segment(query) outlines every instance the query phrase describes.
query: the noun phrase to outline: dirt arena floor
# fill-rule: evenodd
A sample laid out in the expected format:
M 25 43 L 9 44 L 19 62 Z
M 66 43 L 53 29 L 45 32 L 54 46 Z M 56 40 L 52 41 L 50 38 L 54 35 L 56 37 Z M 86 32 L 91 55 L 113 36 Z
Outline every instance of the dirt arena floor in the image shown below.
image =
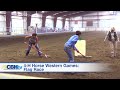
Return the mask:
M 75 33 L 62 33 L 64 34 L 44 35 L 39 35 L 39 40 L 40 38 L 39 45 L 41 48 L 42 52 L 43 52 L 51 56 L 50 58 L 46 58 L 44 57 L 42 58 L 38 57 L 36 51 L 32 49 L 29 55 L 29 57 L 25 57 L 25 49 L 28 47 L 22 42 L 24 42 L 24 38 L 23 36 L 11 37 L 1 37 L 0 40 L 0 62 L 68 62 L 66 54 L 63 49 L 64 45 L 64 43 L 68 40 L 70 36 L 74 34 Z M 120 79 L 120 45 L 118 42 L 118 53 L 116 58 L 111 58 L 109 46 L 108 42 L 103 42 L 106 33 L 101 31 L 97 31 L 95 32 L 92 31 L 88 32 L 84 32 L 82 33 L 82 37 L 87 43 L 87 55 L 93 56 L 91 57 L 93 58 L 89 58 L 75 57 L 75 62 L 95 62 L 108 63 L 113 64 L 109 67 L 113 69 L 113 71 L 112 72 L 86 73 L 73 73 L 75 74 L 67 73 L 13 73 L 15 74 L 32 76 L 49 78 L 60 79 Z M 120 37 L 120 34 L 119 35 Z

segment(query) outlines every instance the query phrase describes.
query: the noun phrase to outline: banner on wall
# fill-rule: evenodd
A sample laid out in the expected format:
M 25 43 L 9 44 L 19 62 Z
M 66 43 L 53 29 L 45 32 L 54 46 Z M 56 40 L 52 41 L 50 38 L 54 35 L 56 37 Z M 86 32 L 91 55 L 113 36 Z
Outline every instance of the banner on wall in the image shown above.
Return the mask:
M 78 24 L 78 21 L 76 19 L 75 24 Z
M 89 21 L 87 21 L 86 26 L 93 26 L 93 21 L 91 20 Z

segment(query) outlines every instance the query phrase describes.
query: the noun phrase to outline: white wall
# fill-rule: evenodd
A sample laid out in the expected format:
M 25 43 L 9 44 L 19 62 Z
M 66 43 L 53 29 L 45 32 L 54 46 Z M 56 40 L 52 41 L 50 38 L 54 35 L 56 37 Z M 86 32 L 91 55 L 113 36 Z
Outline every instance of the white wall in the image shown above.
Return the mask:
M 45 27 L 50 28 L 54 29 L 53 28 L 53 17 L 51 16 L 47 16 L 46 19 Z
M 82 18 L 83 17 L 78 16 L 80 17 L 71 18 L 71 22 L 70 27 L 74 28 L 73 29 L 73 31 L 81 30 L 82 26 L 82 20 L 81 22 Z M 77 22 L 77 23 L 74 22 L 78 21 Z
M 6 16 L 4 15 L 0 15 L 0 32 L 6 31 Z M 4 11 L 0 11 L 0 14 L 5 14 L 7 12 Z
M 93 30 L 97 29 L 96 30 L 109 30 L 111 27 L 115 27 L 117 31 L 117 30 L 120 31 L 120 25 L 119 24 L 120 24 L 120 11 L 117 11 L 117 14 L 113 14 L 113 12 L 112 11 L 103 11 L 101 12 L 100 10 L 99 13 L 96 12 L 96 13 L 91 13 L 91 14 L 88 14 L 83 16 L 83 28 L 82 28 L 82 17 L 75 17 L 75 18 L 71 18 L 72 21 L 71 21 L 70 27 L 73 27 L 73 29 L 75 32 L 76 30 L 80 29 L 80 30 L 85 30 L 85 29 L 88 29 L 88 28 L 92 30 L 93 27 Z M 93 21 L 93 26 L 86 26 L 88 20 L 92 20 Z M 75 24 L 75 20 L 78 20 L 78 23 L 77 24 Z M 102 15 L 102 16 L 97 17 L 97 14 Z M 85 28 L 85 29 L 82 29 Z M 99 20 L 99 19 L 101 19 Z M 93 15 L 93 16 L 92 16 Z
M 23 19 L 23 28 L 25 34 L 27 30 L 27 19 L 26 15 L 27 17 L 27 12 L 25 10 L 23 13 L 23 16 L 26 16 L 21 18 Z
M 116 15 L 105 16 L 100 17 L 100 19 L 104 19 L 102 20 L 99 21 L 99 25 L 101 28 L 105 28 L 103 27 L 108 28 L 108 31 L 111 27 L 115 27 L 117 31 L 120 31 L 120 24 L 119 26 L 120 22 L 120 12 L 118 11 Z M 103 20 L 105 19 L 109 19 L 107 20 Z M 108 15 L 108 13 L 106 14 Z M 102 14 L 102 13 L 101 12 L 101 14 Z M 104 14 L 104 13 L 103 12 L 103 14 Z
M 12 31 L 11 29 L 12 34 L 24 34 L 24 24 L 23 26 L 24 22 L 23 24 L 23 18 L 20 16 L 16 15 L 17 16 L 11 16 L 12 22 Z M 12 12 L 12 15 L 15 15 L 16 14 L 16 12 Z M 17 12 L 17 13 L 21 15 L 22 13 L 21 12 Z
M 32 14 L 31 21 L 31 26 L 34 26 L 35 27 L 37 23 L 39 29 L 42 25 L 42 17 L 41 19 L 42 16 L 41 15 L 36 13 L 37 14 Z
M 62 29 L 62 18 L 60 17 L 57 18 L 56 28 Z
M 97 15 L 97 13 L 93 13 L 85 15 L 83 18 L 84 22 L 83 20 L 83 29 L 82 26 L 82 18 L 81 16 L 73 18 L 70 19 L 72 20 L 70 24 L 69 23 L 68 18 L 65 22 L 65 29 L 70 30 L 71 26 L 73 29 L 73 31 L 79 30 L 84 31 L 85 29 L 86 28 L 91 28 L 89 29 L 96 28 L 98 30 L 108 30 L 112 27 L 115 27 L 117 31 L 120 31 L 120 11 L 117 11 L 117 15 L 111 15 L 111 12 L 109 11 L 104 11 L 100 12 L 99 10 L 99 15 L 104 15 L 102 16 L 98 16 L 100 17 L 94 16 L 90 16 L 93 15 Z M 24 30 L 27 29 L 27 18 L 20 16 L 20 13 L 22 16 L 22 12 L 18 12 L 19 16 L 16 15 L 16 13 L 14 12 L 11 13 L 15 15 L 17 16 L 13 16 L 12 17 L 12 28 L 13 34 L 24 34 Z M 37 23 L 39 28 L 40 27 L 42 26 L 42 21 L 41 14 L 33 14 L 32 17 L 31 22 L 31 26 L 35 26 Z M 0 31 L 6 31 L 6 16 L 4 15 L 0 15 Z M 52 16 L 48 16 L 47 15 L 46 20 L 45 26 L 49 28 L 52 28 L 53 30 L 53 18 Z M 59 17 L 57 19 L 56 27 L 62 29 L 62 19 L 63 18 Z M 88 20 L 92 20 L 93 18 L 93 26 L 91 27 L 86 27 L 86 22 Z M 7 12 L 5 11 L 0 11 L 0 14 L 4 14 Z M 99 21 L 99 27 L 97 27 L 98 25 L 97 26 L 98 21 L 95 20 L 99 18 L 100 19 Z M 78 20 L 78 23 L 76 24 L 75 25 L 75 20 Z M 26 16 L 26 13 L 25 14 Z
M 6 31 L 6 17 L 2 15 L 0 15 L 0 31 Z
M 65 28 L 67 30 L 69 30 L 69 19 L 66 18 L 65 23 L 64 29 Z

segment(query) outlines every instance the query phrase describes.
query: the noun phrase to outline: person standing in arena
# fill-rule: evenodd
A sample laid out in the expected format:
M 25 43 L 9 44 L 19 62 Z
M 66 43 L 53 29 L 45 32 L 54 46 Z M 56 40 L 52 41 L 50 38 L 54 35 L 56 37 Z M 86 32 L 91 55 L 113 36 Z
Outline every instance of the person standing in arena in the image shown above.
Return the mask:
M 81 32 L 80 31 L 76 31 L 76 35 L 71 36 L 68 41 L 64 44 L 64 50 L 67 54 L 69 62 L 74 62 L 74 57 L 72 53 L 72 49 L 78 51 L 76 52 L 80 53 L 78 49 L 75 47 L 75 45 L 79 39 L 79 38 L 81 34 Z
M 104 40 L 105 42 L 107 38 L 108 40 L 110 45 L 111 53 L 111 57 L 116 57 L 117 51 L 117 43 L 119 40 L 119 36 L 118 38 L 117 31 L 116 33 L 114 26 L 113 28 L 112 26 L 111 31 L 109 31 Z
M 37 51 L 39 56 L 41 57 L 42 53 L 39 49 L 38 42 L 38 38 L 36 33 L 33 33 L 32 36 L 26 36 L 25 38 L 25 42 L 23 42 L 28 45 L 28 47 L 26 53 L 26 55 L 27 57 L 32 47 L 36 47 L 35 48 Z M 26 39 L 29 38 L 28 44 L 27 44 Z

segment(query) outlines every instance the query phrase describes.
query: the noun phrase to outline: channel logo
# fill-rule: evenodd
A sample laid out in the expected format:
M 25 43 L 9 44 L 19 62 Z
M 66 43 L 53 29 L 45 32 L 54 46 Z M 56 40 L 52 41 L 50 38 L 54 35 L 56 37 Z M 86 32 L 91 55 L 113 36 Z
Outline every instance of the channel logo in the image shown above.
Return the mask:
M 4 70 L 18 70 L 22 69 L 22 66 L 16 65 L 3 65 L 2 68 Z

